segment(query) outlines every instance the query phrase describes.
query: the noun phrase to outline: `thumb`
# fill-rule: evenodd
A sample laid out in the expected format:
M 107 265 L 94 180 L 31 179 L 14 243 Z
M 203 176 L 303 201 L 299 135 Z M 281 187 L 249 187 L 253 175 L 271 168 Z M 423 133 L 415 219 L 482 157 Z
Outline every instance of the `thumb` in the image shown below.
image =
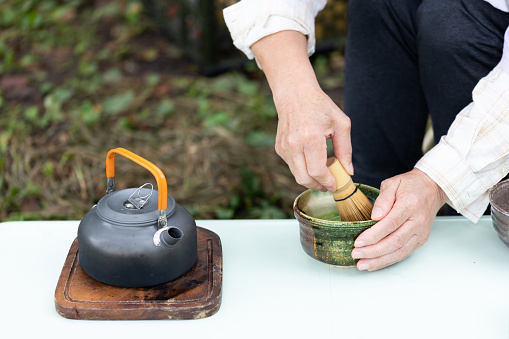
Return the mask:
M 396 194 L 398 185 L 392 180 L 390 179 L 382 182 L 380 193 L 375 201 L 371 215 L 373 220 L 380 220 L 384 218 L 391 210 L 396 200 Z

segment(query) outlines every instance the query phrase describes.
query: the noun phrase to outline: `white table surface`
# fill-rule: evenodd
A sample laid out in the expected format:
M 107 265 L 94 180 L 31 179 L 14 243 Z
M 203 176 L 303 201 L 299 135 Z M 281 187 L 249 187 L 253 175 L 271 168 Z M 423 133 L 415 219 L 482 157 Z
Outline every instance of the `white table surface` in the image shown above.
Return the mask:
M 222 303 L 218 313 L 208 318 L 195 320 L 113 321 L 68 320 L 55 312 L 54 295 L 56 285 L 71 244 L 76 236 L 79 221 L 12 222 L 0 223 L 0 338 L 21 338 L 51 334 L 51 338 L 147 338 L 151 337 L 208 338 L 369 338 L 509 338 L 509 249 L 499 240 L 489 217 L 485 217 L 476 225 L 461 217 L 438 217 L 427 243 L 404 261 L 380 271 L 372 272 L 330 266 L 312 259 L 301 249 L 297 220 L 198 220 L 197 224 L 218 234 L 222 240 L 223 258 L 223 280 Z

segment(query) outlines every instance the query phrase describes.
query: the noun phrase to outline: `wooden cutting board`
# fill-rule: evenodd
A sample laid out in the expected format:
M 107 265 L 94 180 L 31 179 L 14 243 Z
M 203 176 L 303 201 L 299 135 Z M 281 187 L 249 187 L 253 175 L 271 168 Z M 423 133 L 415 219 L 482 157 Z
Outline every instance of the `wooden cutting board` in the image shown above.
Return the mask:
M 55 304 L 57 312 L 65 318 L 74 319 L 102 320 L 196 319 L 209 317 L 218 311 L 221 303 L 222 287 L 222 248 L 219 236 L 210 230 L 198 227 L 197 232 L 198 251 L 196 264 L 184 275 L 170 282 L 156 286 L 141 288 L 127 288 L 108 285 L 100 282 L 87 275 L 80 266 L 78 252 L 78 239 L 74 240 L 67 257 L 58 282 L 55 293 Z

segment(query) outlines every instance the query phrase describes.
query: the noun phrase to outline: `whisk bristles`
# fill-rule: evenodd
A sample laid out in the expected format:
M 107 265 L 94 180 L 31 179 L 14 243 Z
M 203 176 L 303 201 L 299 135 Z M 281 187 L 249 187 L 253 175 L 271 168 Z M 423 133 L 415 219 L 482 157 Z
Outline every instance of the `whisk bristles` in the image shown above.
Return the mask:
M 336 179 L 336 190 L 333 194 L 335 200 L 339 215 L 342 221 L 363 221 L 371 219 L 371 212 L 373 207 L 372 203 L 364 194 L 353 182 L 351 178 L 340 163 L 336 158 L 329 158 L 327 164 L 329 169 Z

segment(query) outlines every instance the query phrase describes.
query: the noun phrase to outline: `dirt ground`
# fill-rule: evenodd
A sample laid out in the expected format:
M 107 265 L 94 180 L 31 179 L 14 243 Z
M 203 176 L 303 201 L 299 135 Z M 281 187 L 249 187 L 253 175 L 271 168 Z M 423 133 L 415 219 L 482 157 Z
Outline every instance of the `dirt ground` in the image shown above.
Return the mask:
M 3 18 L 0 23 L 0 67 L 0 220 L 63 219 L 80 219 L 106 192 L 105 159 L 107 151 L 118 146 L 129 149 L 160 167 L 167 179 L 169 193 L 198 219 L 219 218 L 293 218 L 292 202 L 304 188 L 296 184 L 287 166 L 274 151 L 277 117 L 268 86 L 262 73 L 251 62 L 211 77 L 203 76 L 196 62 L 189 58 L 183 48 L 163 35 L 155 22 L 143 12 L 142 4 L 135 1 L 16 1 L 0 3 Z M 324 88 L 338 104 L 342 104 L 342 58 L 340 52 L 314 58 L 315 69 Z M 116 157 L 116 181 L 118 189 L 141 186 L 146 182 L 155 182 L 148 171 L 122 157 Z

